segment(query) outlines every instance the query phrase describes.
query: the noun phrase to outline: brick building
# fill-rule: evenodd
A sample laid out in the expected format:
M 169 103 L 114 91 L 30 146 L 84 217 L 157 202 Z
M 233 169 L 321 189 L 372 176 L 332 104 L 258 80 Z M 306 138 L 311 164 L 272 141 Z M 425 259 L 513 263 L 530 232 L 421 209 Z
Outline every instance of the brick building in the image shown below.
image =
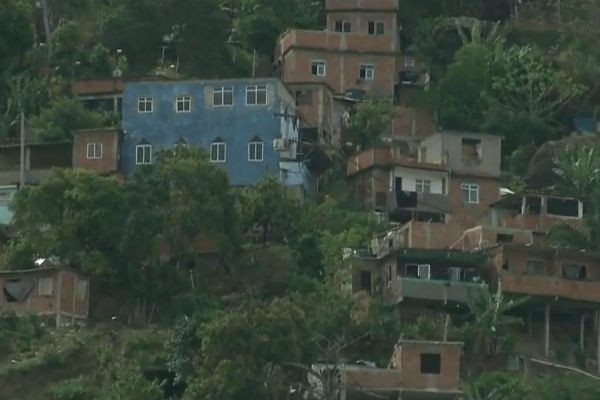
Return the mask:
M 329 364 L 318 364 L 312 366 L 312 373 L 307 377 L 317 396 L 322 387 L 320 381 L 316 377 L 333 369 L 337 371 L 339 378 L 338 398 L 342 400 L 353 399 L 419 399 L 428 398 L 457 399 L 462 393 L 460 386 L 460 370 L 462 351 L 462 343 L 454 342 L 441 342 L 400 340 L 396 345 L 391 359 L 389 368 L 378 368 L 374 366 L 369 366 L 346 364 L 333 365 Z
M 81 130 L 74 132 L 73 155 L 73 167 L 90 170 L 105 175 L 119 172 L 119 143 L 121 136 L 121 130 L 114 128 L 102 128 L 96 129 Z
M 338 93 L 344 93 L 351 89 L 359 89 L 377 97 L 392 97 L 398 79 L 399 41 L 397 15 L 399 8 L 398 0 L 380 0 L 374 1 L 352 0 L 326 0 L 325 7 L 327 24 L 324 31 L 293 30 L 286 33 L 278 44 L 276 57 L 281 64 L 283 80 L 288 83 L 325 82 Z
M 44 267 L 28 270 L 6 271 L 0 271 L 0 285 L 4 291 L 0 299 L 0 309 L 15 312 L 19 314 L 31 313 L 53 319 L 58 327 L 65 325 L 73 324 L 87 320 L 89 313 L 89 279 L 78 272 L 66 268 L 50 267 Z

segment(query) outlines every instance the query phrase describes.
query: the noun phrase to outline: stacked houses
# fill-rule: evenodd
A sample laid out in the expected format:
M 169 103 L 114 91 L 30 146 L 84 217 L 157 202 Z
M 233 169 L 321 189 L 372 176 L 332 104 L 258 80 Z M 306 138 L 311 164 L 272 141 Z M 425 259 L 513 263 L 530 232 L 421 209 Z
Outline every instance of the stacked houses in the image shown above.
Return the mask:
M 314 195 L 320 170 L 306 149 L 346 144 L 345 132 L 352 107 L 369 97 L 393 99 L 397 114 L 384 135 L 383 145 L 365 149 L 347 158 L 346 174 L 357 208 L 393 223 L 394 228 L 374 238 L 366 250 L 347 259 L 351 272 L 347 282 L 353 293 L 363 293 L 402 309 L 403 319 L 426 313 L 463 313 L 471 298 L 500 290 L 508 297 L 532 296 L 530 301 L 517 312 L 524 317 L 531 347 L 548 356 L 561 346 L 577 342 L 577 351 L 591 357 L 600 370 L 600 254 L 574 249 L 548 239 L 549 230 L 562 223 L 582 230 L 585 207 L 580 200 L 537 192 L 507 193 L 500 184 L 502 138 L 491 134 L 439 130 L 431 113 L 414 105 L 413 96 L 428 87 L 429 71 L 410 54 L 401 54 L 398 0 L 325 0 L 326 26 L 322 31 L 292 30 L 281 36 L 274 57 L 282 78 L 257 78 L 179 81 L 158 78 L 77 82 L 72 90 L 90 108 L 114 111 L 122 117 L 120 128 L 76 131 L 73 143 L 25 143 L 25 181 L 34 185 L 48 175 L 52 167 L 85 168 L 104 175 L 119 174 L 127 178 L 140 166 L 153 163 L 158 150 L 184 144 L 206 148 L 210 162 L 225 169 L 233 186 L 254 185 L 265 173 L 273 173 L 300 200 Z M 433 394 L 441 398 L 458 397 L 461 343 L 400 341 L 387 368 L 350 365 L 339 367 L 339 380 L 344 383 L 341 398 L 398 398 L 418 398 Z M 0 222 L 6 223 L 12 218 L 6 206 L 19 182 L 19 144 L 0 145 Z

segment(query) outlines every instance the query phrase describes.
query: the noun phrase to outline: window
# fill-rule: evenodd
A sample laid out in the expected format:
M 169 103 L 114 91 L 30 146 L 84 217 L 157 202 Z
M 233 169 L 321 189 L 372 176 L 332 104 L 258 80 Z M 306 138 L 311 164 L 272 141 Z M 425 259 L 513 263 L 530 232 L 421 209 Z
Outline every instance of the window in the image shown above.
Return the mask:
M 496 242 L 499 243 L 512 243 L 514 240 L 514 235 L 510 234 L 508 234 L 498 233 L 496 236 Z
M 77 281 L 76 292 L 76 296 L 77 300 L 83 301 L 87 299 L 88 281 L 86 280 L 79 280 Z
M 152 113 L 153 111 L 153 99 L 150 97 L 139 97 L 138 100 L 138 113 Z
M 570 264 L 563 264 L 562 273 L 563 271 L 563 277 L 568 279 L 579 280 L 586 280 L 586 266 L 581 264 L 574 264 L 568 263 Z
M 212 143 L 210 149 L 210 161 L 213 162 L 225 162 L 226 160 L 226 145 L 227 144 L 222 141 L 219 140 Z
M 191 96 L 177 96 L 176 99 L 176 112 L 179 113 L 189 113 L 191 110 Z
M 418 268 L 418 278 L 421 279 L 429 280 L 430 278 L 430 265 L 419 265 Z
M 571 199 L 566 199 L 547 197 L 547 214 L 558 216 L 569 217 L 575 218 L 579 217 L 579 201 Z
M 267 105 L 267 85 L 253 85 L 251 86 L 246 86 L 246 105 Z
M 373 80 L 374 78 L 374 66 L 369 64 L 364 64 L 360 66 L 360 79 L 365 80 Z
M 447 182 L 446 178 L 442 178 L 442 183 L 441 181 L 442 189 L 442 194 L 447 194 Z
M 102 143 L 88 143 L 87 146 L 87 159 L 101 159 L 102 157 L 102 151 L 103 147 Z
M 263 161 L 263 156 L 264 146 L 263 142 L 258 139 L 253 139 L 253 141 L 249 142 L 248 147 L 248 161 L 253 161 L 258 162 Z
M 430 180 L 416 179 L 415 183 L 416 191 L 416 192 L 421 193 L 431 193 L 431 182 Z
M 312 61 L 311 68 L 311 74 L 314 76 L 324 77 L 326 74 L 326 66 L 325 62 L 320 60 L 315 60 L 317 61 Z
M 546 264 L 543 260 L 533 259 L 528 259 L 527 262 L 527 274 L 530 275 L 536 275 L 541 276 L 546 275 Z
M 384 22 L 370 21 L 368 23 L 368 34 L 371 35 L 375 35 L 380 36 L 384 34 Z
M 410 56 L 405 56 L 403 59 L 403 64 L 405 69 L 414 69 L 415 67 L 415 61 L 414 57 Z
M 350 21 L 344 20 L 336 20 L 334 26 L 334 31 L 337 32 L 347 33 L 351 32 L 351 25 Z
M 213 94 L 213 106 L 217 107 L 232 106 L 233 104 L 233 87 L 227 87 L 223 86 L 214 89 Z
M 411 278 L 425 279 L 426 280 L 430 279 L 430 265 L 426 264 L 420 264 L 422 265 L 414 264 L 405 264 L 405 276 Z
M 462 141 L 462 154 L 463 160 L 469 160 L 476 161 L 481 160 L 482 156 L 482 151 L 481 140 L 477 139 L 463 138 Z
M 474 204 L 479 203 L 479 186 L 476 184 L 466 183 L 461 184 L 461 189 L 463 197 L 463 201 L 467 203 L 470 203 Z
M 441 355 L 438 353 L 420 353 L 420 370 L 422 374 L 441 374 Z
M 449 270 L 449 280 L 451 281 L 458 282 L 463 281 L 463 272 L 461 268 L 455 267 L 450 267 Z
M 151 164 L 152 160 L 152 146 L 148 144 L 142 144 L 136 146 L 136 165 L 138 165 Z
M 40 277 L 38 280 L 38 295 L 41 296 L 52 296 L 54 292 L 54 290 L 53 286 L 54 282 L 53 277 Z

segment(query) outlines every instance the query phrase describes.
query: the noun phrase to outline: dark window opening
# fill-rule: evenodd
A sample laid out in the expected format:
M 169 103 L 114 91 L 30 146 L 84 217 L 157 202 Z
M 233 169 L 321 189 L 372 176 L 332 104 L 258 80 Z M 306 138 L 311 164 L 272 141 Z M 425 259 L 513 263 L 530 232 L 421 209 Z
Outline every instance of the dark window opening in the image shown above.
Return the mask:
M 10 303 L 12 303 L 17 302 L 17 298 L 10 294 L 5 286 L 3 289 L 4 298 L 5 302 Z
M 375 35 L 379 36 L 384 35 L 384 24 L 383 22 L 369 21 L 368 26 L 368 34 L 371 35 Z
M 418 278 L 418 265 L 414 264 L 406 264 L 405 267 L 405 276 L 411 278 Z
M 502 265 L 502 269 L 508 271 L 509 269 L 509 264 L 508 260 L 504 260 Z
M 586 280 L 586 266 L 581 264 L 564 264 L 562 270 L 564 278 L 575 280 Z
M 3 292 L 4 298 L 7 303 L 17 302 L 21 303 L 25 301 L 29 295 L 34 289 L 37 281 L 32 277 L 26 277 L 28 278 L 16 279 L 10 279 L 5 281 L 3 287 Z
M 462 153 L 463 159 L 472 160 L 480 160 L 482 157 L 482 153 L 481 140 L 476 139 L 462 138 Z
M 335 20 L 334 30 L 337 32 L 347 33 L 351 32 L 351 23 L 348 21 L 341 20 L 337 20 L 336 22 Z
M 360 286 L 361 290 L 364 290 L 370 293 L 371 293 L 371 272 L 367 271 L 361 271 L 360 276 Z
M 579 217 L 579 202 L 576 200 L 569 199 L 551 198 L 547 198 L 547 213 L 553 215 L 571 217 Z
M 433 353 L 421 353 L 420 358 L 421 367 L 420 368 L 422 374 L 440 374 L 441 370 L 441 355 Z
M 393 278 L 393 276 L 392 271 L 393 273 L 392 265 L 388 265 L 388 269 L 387 267 L 388 273 L 388 281 L 391 282 Z
M 526 197 L 525 200 L 525 214 L 530 215 L 539 215 L 541 212 L 541 198 L 539 197 Z
M 500 234 L 500 233 L 496 235 L 496 239 L 497 243 L 512 243 L 514 238 L 515 237 L 511 234 Z

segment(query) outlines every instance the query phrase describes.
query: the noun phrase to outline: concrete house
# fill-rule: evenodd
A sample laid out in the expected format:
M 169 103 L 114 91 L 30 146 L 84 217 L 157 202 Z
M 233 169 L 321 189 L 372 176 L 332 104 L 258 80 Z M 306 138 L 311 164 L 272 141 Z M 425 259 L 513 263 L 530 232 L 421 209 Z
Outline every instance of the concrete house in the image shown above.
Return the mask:
M 125 85 L 122 123 L 123 135 L 119 152 L 120 169 L 126 176 L 131 175 L 138 166 L 152 163 L 157 150 L 181 144 L 204 147 L 209 155 L 211 163 L 224 167 L 233 186 L 243 186 L 255 184 L 267 171 L 280 177 L 284 184 L 295 187 L 303 193 L 310 193 L 312 189 L 312 176 L 297 155 L 298 123 L 294 98 L 280 80 L 273 78 L 254 79 L 130 82 Z
M 462 394 L 460 387 L 460 369 L 463 344 L 458 342 L 440 342 L 400 340 L 396 345 L 388 368 L 382 368 L 357 364 L 341 363 L 337 365 L 327 364 L 316 364 L 312 366 L 313 374 L 308 375 L 309 383 L 317 396 L 322 390 L 322 383 L 316 376 L 333 371 L 337 372 L 338 377 L 337 394 L 340 400 L 355 399 L 359 400 L 376 399 L 456 399 Z
M 0 309 L 15 312 L 20 315 L 29 313 L 54 319 L 56 327 L 83 322 L 89 317 L 89 279 L 80 273 L 69 269 L 56 267 L 42 267 L 34 269 L 11 271 L 0 271 L 0 285 L 3 291 L 0 301 Z
M 338 93 L 344 93 L 352 89 L 359 89 L 375 96 L 393 97 L 395 85 L 399 80 L 398 72 L 399 42 L 397 14 L 400 7 L 397 0 L 364 1 L 360 0 L 326 0 L 325 7 L 327 23 L 324 31 L 291 30 L 281 38 L 276 51 L 276 58 L 281 63 L 282 79 L 287 83 L 304 83 L 325 82 Z
M 354 189 L 354 199 L 363 210 L 371 210 L 388 215 L 391 220 L 404 223 L 413 220 L 423 220 L 439 222 L 444 222 L 452 211 L 448 195 L 450 175 L 445 165 L 419 161 L 401 154 L 392 147 L 385 147 L 366 150 L 348 159 L 347 164 L 347 176 Z
M 458 223 L 465 229 L 478 225 L 481 220 L 488 215 L 490 205 L 497 201 L 500 196 L 500 180 L 501 146 L 502 140 L 501 136 L 480 133 L 447 131 L 435 133 L 421 141 L 418 154 L 419 161 L 429 163 L 446 165 L 450 173 L 450 182 L 448 188 L 448 193 L 451 203 L 453 223 Z

